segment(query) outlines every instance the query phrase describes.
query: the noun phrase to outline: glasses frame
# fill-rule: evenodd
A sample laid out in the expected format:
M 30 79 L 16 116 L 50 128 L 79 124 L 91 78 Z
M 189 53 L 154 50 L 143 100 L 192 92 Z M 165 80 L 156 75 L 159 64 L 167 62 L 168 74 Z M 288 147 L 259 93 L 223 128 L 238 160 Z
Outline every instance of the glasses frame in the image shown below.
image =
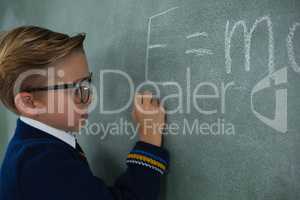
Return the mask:
M 91 83 L 92 81 L 92 72 L 90 72 L 88 77 L 83 78 L 80 80 L 73 83 L 69 83 L 56 85 L 42 87 L 32 88 L 25 89 L 22 91 L 20 92 L 29 92 L 27 93 L 43 91 L 58 90 L 68 89 L 79 88 L 80 90 L 81 85 L 84 81 L 88 81 L 88 83 Z M 79 102 L 83 103 L 83 104 L 88 102 L 90 98 L 91 94 L 91 88 L 88 88 L 88 97 L 86 101 L 83 100 L 82 91 L 80 91 L 81 93 L 81 101 Z

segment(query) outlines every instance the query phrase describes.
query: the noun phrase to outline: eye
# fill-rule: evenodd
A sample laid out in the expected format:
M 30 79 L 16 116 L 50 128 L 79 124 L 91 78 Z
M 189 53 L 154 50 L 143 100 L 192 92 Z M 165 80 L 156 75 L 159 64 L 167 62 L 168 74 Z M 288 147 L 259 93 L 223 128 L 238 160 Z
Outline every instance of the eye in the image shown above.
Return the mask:
M 80 98 L 81 95 L 80 92 L 81 94 L 80 90 L 81 90 L 79 85 L 76 85 L 75 90 L 74 92 L 75 96 Z
M 80 82 L 79 82 L 76 84 L 74 94 L 76 98 L 75 97 L 75 102 L 78 103 L 87 103 L 89 100 L 92 92 L 91 91 L 91 84 L 89 80 L 84 80 Z
M 80 90 L 79 87 L 76 87 L 75 90 L 75 95 L 78 96 L 80 91 L 78 90 Z

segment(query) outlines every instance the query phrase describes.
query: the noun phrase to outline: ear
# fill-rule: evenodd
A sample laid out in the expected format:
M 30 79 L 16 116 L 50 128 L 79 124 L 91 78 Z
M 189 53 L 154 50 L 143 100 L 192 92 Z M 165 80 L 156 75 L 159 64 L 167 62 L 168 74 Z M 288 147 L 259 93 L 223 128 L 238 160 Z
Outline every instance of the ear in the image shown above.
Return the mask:
M 26 92 L 22 92 L 20 93 L 19 93 L 15 96 L 14 101 L 16 108 L 19 112 L 20 113 L 25 116 L 35 116 L 42 113 L 43 108 L 41 104 L 37 101 L 35 100 L 33 95 L 30 93 Z

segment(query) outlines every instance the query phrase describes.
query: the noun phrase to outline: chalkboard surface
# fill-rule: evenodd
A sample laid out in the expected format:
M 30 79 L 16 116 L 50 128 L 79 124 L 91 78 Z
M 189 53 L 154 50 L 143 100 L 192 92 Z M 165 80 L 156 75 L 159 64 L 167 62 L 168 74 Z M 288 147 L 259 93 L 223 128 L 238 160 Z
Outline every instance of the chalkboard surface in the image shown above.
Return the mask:
M 0 24 L 3 29 L 25 24 L 40 25 L 54 30 L 71 34 L 87 32 L 85 47 L 91 69 L 96 75 L 95 80 L 98 90 L 98 104 L 89 121 L 90 129 L 82 132 L 80 140 L 89 160 L 93 172 L 110 184 L 126 168 L 125 157 L 137 138 L 131 131 L 116 130 L 124 121 L 131 122 L 131 106 L 114 114 L 106 114 L 100 110 L 115 110 L 127 104 L 130 94 L 130 85 L 136 86 L 146 81 L 153 83 L 160 89 L 161 97 L 171 97 L 165 101 L 167 109 L 175 112 L 168 115 L 168 123 L 174 125 L 173 130 L 166 131 L 165 146 L 169 149 L 171 156 L 171 164 L 168 175 L 164 181 L 161 199 L 218 200 L 230 199 L 235 200 L 293 200 L 300 199 L 300 61 L 300 0 L 182 0 L 103 0 L 73 1 L 69 0 L 37 1 L 30 0 L 22 1 L 3 0 L 0 4 Z M 149 84 L 144 87 L 154 89 Z

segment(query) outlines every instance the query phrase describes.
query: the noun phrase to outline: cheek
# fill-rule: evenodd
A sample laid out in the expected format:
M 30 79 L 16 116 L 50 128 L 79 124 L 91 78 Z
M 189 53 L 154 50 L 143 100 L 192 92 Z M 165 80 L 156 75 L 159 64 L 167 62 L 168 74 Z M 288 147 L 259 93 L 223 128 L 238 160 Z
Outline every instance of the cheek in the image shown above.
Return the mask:
M 74 98 L 70 93 L 68 96 L 67 94 L 64 100 L 61 104 L 62 109 L 64 109 L 64 113 L 66 117 L 72 120 L 76 123 L 81 120 L 82 116 L 82 114 L 86 113 L 86 109 L 83 105 L 75 103 Z
M 59 110 L 63 111 L 65 113 L 73 113 L 75 109 L 73 109 L 77 106 L 76 105 L 74 102 L 72 93 L 68 92 L 63 92 L 65 93 L 60 93 L 58 97 L 58 106 Z
M 46 94 L 41 98 L 43 98 L 43 102 L 45 102 L 45 106 L 48 108 L 48 112 L 52 113 L 57 113 L 61 114 L 65 112 L 66 110 L 67 105 L 66 102 L 67 101 L 66 97 L 63 92 L 48 92 L 48 94 Z

